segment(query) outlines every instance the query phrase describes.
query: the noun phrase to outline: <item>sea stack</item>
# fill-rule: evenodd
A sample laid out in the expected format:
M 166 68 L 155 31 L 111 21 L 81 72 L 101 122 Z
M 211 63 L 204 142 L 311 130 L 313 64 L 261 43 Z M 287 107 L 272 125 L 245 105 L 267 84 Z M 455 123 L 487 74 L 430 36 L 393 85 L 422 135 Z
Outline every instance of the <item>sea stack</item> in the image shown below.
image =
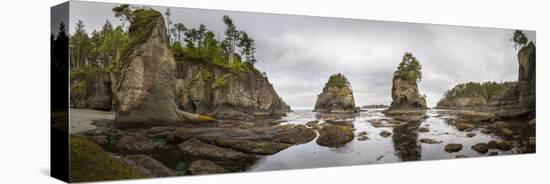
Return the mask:
M 397 70 L 394 74 L 392 82 L 392 101 L 391 105 L 389 109 L 392 110 L 419 109 L 423 109 L 427 108 L 425 96 L 420 94 L 417 83 L 421 80 L 422 75 L 421 70 L 421 65 L 414 56 L 410 53 L 405 53 L 402 60 Z
M 532 116 L 533 119 L 535 115 L 536 101 L 536 48 L 534 43 L 531 42 L 519 50 L 518 54 L 519 74 L 517 84 L 510 87 L 506 90 L 492 98 L 484 109 L 487 111 L 493 112 L 500 117 L 507 118 L 511 118 L 521 116 Z
M 322 92 L 318 96 L 318 98 L 315 105 L 314 112 L 333 113 L 355 113 L 355 103 L 352 89 L 351 85 L 347 79 L 343 74 L 338 73 L 331 76 L 328 81 L 325 85 Z
M 169 42 L 165 24 L 162 14 L 152 9 L 139 9 L 134 12 L 134 16 L 129 27 L 129 41 L 128 45 L 122 54 L 118 62 L 118 66 L 114 74 L 116 81 L 114 88 L 117 106 L 115 120 L 118 127 L 139 127 L 161 125 L 174 124 L 180 121 L 177 108 L 175 101 L 176 82 L 175 69 L 176 64 L 174 60 L 173 55 L 169 49 Z

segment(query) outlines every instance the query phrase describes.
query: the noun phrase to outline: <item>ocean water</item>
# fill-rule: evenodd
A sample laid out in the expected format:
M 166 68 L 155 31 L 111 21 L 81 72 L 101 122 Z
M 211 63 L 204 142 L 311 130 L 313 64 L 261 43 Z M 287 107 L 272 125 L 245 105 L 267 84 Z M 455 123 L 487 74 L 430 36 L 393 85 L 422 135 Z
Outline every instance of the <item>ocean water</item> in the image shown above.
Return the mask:
M 481 154 L 471 149 L 472 145 L 479 143 L 486 143 L 492 140 L 502 140 L 496 135 L 480 133 L 480 127 L 470 132 L 459 131 L 447 117 L 445 110 L 428 110 L 427 117 L 421 121 L 397 128 L 389 127 L 373 127 L 369 121 L 376 119 L 392 119 L 383 114 L 381 109 L 370 109 L 365 112 L 361 112 L 353 118 L 331 119 L 331 122 L 346 123 L 354 126 L 355 139 L 340 148 L 334 148 L 321 146 L 316 143 L 317 138 L 307 143 L 296 145 L 275 154 L 263 157 L 247 171 L 263 171 L 342 166 L 372 164 L 401 162 L 403 161 L 426 160 L 455 159 L 457 155 L 471 157 L 487 156 L 491 152 L 496 152 L 500 155 L 514 154 L 514 150 L 506 151 L 491 149 L 485 154 Z M 322 123 L 328 122 L 326 118 L 319 114 L 308 110 L 297 110 L 282 118 L 283 124 L 304 124 L 313 120 L 318 120 Z M 461 151 L 453 153 L 444 152 L 444 146 L 450 143 L 458 143 L 464 145 Z M 428 144 L 419 142 L 423 138 L 428 138 L 443 142 L 439 144 Z M 363 131 L 367 132 L 368 140 L 359 142 L 357 134 Z M 383 131 L 387 131 L 393 134 L 388 137 L 383 137 L 378 134 Z M 429 128 L 429 132 L 416 132 L 419 127 Z M 475 137 L 466 137 L 467 133 L 475 133 Z

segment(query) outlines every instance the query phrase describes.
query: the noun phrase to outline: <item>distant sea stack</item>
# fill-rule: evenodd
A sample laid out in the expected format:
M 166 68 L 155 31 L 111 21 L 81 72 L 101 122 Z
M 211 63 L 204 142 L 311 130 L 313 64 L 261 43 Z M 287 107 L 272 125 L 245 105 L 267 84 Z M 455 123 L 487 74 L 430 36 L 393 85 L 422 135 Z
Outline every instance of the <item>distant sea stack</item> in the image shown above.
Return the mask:
M 164 20 L 161 13 L 151 9 L 139 9 L 134 12 L 134 17 L 129 28 L 129 42 L 120 59 L 116 70 L 114 73 L 117 82 L 114 87 L 117 105 L 115 120 L 118 127 L 139 127 L 161 125 L 174 124 L 180 121 L 177 108 L 175 101 L 176 84 L 175 63 L 172 52 L 170 51 L 168 37 Z
M 412 109 L 423 109 L 427 108 L 425 96 L 420 94 L 417 82 L 421 81 L 422 74 L 421 69 L 421 65 L 415 57 L 410 53 L 406 53 L 403 57 L 402 61 L 399 65 L 397 70 L 394 74 L 392 82 L 392 102 L 390 108 L 391 110 Z
M 322 92 L 318 96 L 318 98 L 315 105 L 314 112 L 335 113 L 353 113 L 356 111 L 354 98 L 352 88 L 349 82 L 346 77 L 342 74 L 338 73 L 331 76 L 328 81 L 325 85 Z
M 484 106 L 485 110 L 493 112 L 500 117 L 511 118 L 519 116 L 533 116 L 534 119 L 536 104 L 536 48 L 534 43 L 531 42 L 520 49 L 518 53 L 519 73 L 517 85 L 511 87 L 496 96 L 489 101 L 487 106 Z

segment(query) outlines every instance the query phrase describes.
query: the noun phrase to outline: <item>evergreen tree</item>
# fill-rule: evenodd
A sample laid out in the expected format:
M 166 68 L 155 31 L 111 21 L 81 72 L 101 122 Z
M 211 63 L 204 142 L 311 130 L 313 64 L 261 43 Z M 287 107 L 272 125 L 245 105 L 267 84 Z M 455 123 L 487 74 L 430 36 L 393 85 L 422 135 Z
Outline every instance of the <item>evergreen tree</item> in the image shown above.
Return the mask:
M 89 39 L 88 35 L 85 30 L 83 22 L 79 19 L 76 24 L 75 31 L 73 35 L 71 36 L 70 41 L 70 51 L 71 57 L 72 67 L 77 68 L 77 69 L 82 67 L 88 65 L 88 56 L 90 49 Z
M 247 33 L 243 31 L 241 31 L 241 32 L 238 45 L 241 49 L 241 55 L 245 57 L 246 61 L 252 63 L 250 64 L 254 64 L 256 61 L 254 54 L 255 52 L 254 41 L 255 40 L 250 37 L 249 37 Z
M 226 37 L 224 41 L 224 46 L 228 48 L 224 49 L 225 51 L 226 49 L 229 59 L 229 63 L 232 64 L 235 56 L 236 46 L 236 42 L 238 39 L 240 35 L 240 33 L 237 29 L 232 20 L 229 16 L 225 15 L 223 17 L 223 21 L 226 26 L 226 30 L 225 33 Z
M 514 33 L 513 38 L 512 37 L 511 41 L 514 42 L 514 47 L 516 50 L 521 48 L 527 44 L 528 42 L 528 40 L 526 36 L 522 31 L 518 30 L 517 29 Z
M 417 59 L 413 56 L 411 52 L 406 52 L 402 58 L 402 60 L 398 67 L 396 72 L 394 73 L 394 77 L 396 77 L 413 82 L 420 82 L 422 78 L 422 66 Z

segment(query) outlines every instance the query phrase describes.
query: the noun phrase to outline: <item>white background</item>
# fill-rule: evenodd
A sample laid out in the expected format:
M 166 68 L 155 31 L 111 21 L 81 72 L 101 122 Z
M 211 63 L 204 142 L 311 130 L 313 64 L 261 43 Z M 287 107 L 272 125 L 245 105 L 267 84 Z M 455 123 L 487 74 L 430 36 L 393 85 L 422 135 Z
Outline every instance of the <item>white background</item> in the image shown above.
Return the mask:
M 485 0 L 458 0 L 450 2 L 438 0 L 386 0 L 377 2 L 361 0 L 335 0 L 331 1 L 309 0 L 159 0 L 152 1 L 139 0 L 112 0 L 108 2 L 144 4 L 230 10 L 351 18 L 460 25 L 507 28 L 529 29 L 537 31 L 538 68 L 537 77 L 538 84 L 537 153 L 528 155 L 415 162 L 375 165 L 284 171 L 252 173 L 230 174 L 211 176 L 179 177 L 153 180 L 149 179 L 118 182 L 112 183 L 224 183 L 272 183 L 276 184 L 289 183 L 462 183 L 533 183 L 547 182 L 550 159 L 548 143 L 550 130 L 546 122 L 549 118 L 548 108 L 542 104 L 549 104 L 548 98 L 545 94 L 549 94 L 547 80 L 550 74 L 542 71 L 549 69 L 548 44 L 550 40 L 549 5 L 545 1 L 525 0 Z M 43 0 L 27 1 L 3 1 L 0 12 L 0 76 L 0 123 L 0 183 L 63 183 L 49 176 L 49 61 L 50 7 L 64 1 L 58 0 Z

